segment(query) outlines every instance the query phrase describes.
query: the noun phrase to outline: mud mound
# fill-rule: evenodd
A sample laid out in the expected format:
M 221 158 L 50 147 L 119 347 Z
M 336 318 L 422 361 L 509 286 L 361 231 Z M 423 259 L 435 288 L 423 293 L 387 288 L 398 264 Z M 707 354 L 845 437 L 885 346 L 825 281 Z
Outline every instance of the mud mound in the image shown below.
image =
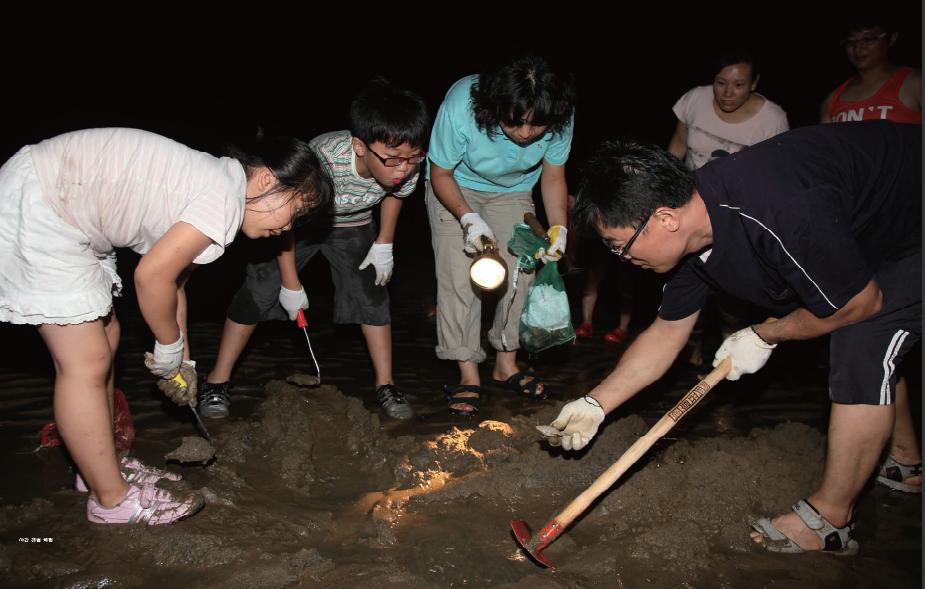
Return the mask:
M 179 489 L 199 489 L 208 504 L 199 514 L 177 525 L 151 528 L 89 525 L 83 518 L 85 496 L 69 490 L 0 512 L 0 527 L 7 538 L 23 536 L 40 525 L 56 542 L 39 547 L 13 541 L 0 545 L 1 585 L 105 586 L 186 586 L 209 587 L 415 587 L 477 586 L 524 587 L 748 586 L 749 580 L 736 571 L 769 556 L 749 545 L 749 522 L 756 517 L 780 513 L 814 487 L 821 473 L 824 438 L 817 430 L 793 422 L 752 432 L 749 436 L 661 440 L 544 552 L 559 568 L 558 574 L 536 567 L 515 544 L 507 524 L 511 519 L 525 519 L 536 531 L 596 479 L 651 425 L 636 415 L 607 422 L 589 448 L 575 455 L 547 446 L 534 427 L 554 419 L 559 407 L 547 406 L 531 416 L 476 423 L 433 436 L 390 436 L 362 403 L 327 385 L 309 391 L 276 380 L 266 386 L 266 398 L 253 418 L 224 424 L 215 436 L 216 458 L 208 467 L 186 467 Z M 843 563 L 821 557 L 806 569 L 816 587 L 835 587 L 849 574 Z

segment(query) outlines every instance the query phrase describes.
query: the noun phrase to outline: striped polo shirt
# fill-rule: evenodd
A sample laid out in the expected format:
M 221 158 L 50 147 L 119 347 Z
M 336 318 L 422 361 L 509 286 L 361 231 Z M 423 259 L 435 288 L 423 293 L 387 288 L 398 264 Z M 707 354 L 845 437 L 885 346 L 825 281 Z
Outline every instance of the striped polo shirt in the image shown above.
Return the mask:
M 420 171 L 414 171 L 397 192 L 391 193 L 380 185 L 374 178 L 362 178 L 356 171 L 356 156 L 352 146 L 352 136 L 349 130 L 325 133 L 312 139 L 309 143 L 321 160 L 332 179 L 335 189 L 333 226 L 338 227 L 358 226 L 370 223 L 372 219 L 372 210 L 388 193 L 399 198 L 404 198 L 413 192 L 417 184 Z

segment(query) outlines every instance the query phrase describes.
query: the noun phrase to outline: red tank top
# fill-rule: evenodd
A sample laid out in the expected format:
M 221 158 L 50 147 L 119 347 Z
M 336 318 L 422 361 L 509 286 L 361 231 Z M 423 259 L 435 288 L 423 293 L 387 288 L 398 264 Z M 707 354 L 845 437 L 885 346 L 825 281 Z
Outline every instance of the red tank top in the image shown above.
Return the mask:
M 828 107 L 828 114 L 833 122 L 855 121 L 877 119 L 884 119 L 900 123 L 922 124 L 922 113 L 906 106 L 899 98 L 899 91 L 905 79 L 913 70 L 909 67 L 901 67 L 894 75 L 889 78 L 873 96 L 861 101 L 842 101 L 841 96 L 854 77 L 843 83 L 836 91 Z

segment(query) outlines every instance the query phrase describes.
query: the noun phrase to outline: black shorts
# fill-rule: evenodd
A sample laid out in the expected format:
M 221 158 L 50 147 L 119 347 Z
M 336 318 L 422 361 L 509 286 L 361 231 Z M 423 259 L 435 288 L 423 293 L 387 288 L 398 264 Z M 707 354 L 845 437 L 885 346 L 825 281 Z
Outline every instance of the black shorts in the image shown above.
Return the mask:
M 896 369 L 910 349 L 921 339 L 922 260 L 921 252 L 881 267 L 874 277 L 883 294 L 883 308 L 877 315 L 862 322 L 841 328 L 830 335 L 830 355 L 829 394 L 832 401 L 845 404 L 885 405 L 893 403 L 896 379 Z
M 372 222 L 363 226 L 332 228 L 319 242 L 308 239 L 297 240 L 295 246 L 296 269 L 300 272 L 319 250 L 328 261 L 331 269 L 334 286 L 333 322 L 340 324 L 388 325 L 390 320 L 388 291 L 386 287 L 375 285 L 376 273 L 373 264 L 362 270 L 357 269 L 367 254 L 377 235 L 376 227 Z M 227 312 L 228 318 L 240 324 L 252 325 L 264 320 L 288 320 L 288 315 L 278 301 L 281 284 L 281 278 L 276 258 L 265 261 L 248 264 L 244 283 L 235 295 Z M 306 291 L 311 301 L 311 283 L 303 280 Z

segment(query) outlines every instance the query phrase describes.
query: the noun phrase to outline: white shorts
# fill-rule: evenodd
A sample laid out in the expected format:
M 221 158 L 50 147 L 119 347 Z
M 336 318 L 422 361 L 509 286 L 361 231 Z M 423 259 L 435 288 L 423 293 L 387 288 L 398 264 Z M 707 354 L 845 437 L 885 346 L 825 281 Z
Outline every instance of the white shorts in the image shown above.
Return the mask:
M 18 324 L 75 324 L 94 320 L 109 314 L 112 308 L 112 297 L 120 295 L 122 284 L 116 271 L 115 252 L 99 253 L 92 250 L 85 235 L 59 217 L 45 201 L 32 161 L 29 146 L 21 149 L 0 168 L 0 321 Z

